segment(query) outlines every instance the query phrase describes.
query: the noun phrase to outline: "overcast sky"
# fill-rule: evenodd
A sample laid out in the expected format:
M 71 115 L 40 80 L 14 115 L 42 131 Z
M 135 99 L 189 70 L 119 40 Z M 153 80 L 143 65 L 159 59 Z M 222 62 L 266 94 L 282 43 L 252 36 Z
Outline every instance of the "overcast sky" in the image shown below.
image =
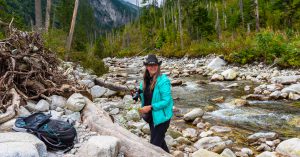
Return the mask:
M 127 1 L 133 4 L 136 4 L 136 0 L 125 0 L 123 1 Z M 159 4 L 160 4 L 162 0 L 158 0 Z M 143 1 L 141 0 L 137 0 L 141 3 Z

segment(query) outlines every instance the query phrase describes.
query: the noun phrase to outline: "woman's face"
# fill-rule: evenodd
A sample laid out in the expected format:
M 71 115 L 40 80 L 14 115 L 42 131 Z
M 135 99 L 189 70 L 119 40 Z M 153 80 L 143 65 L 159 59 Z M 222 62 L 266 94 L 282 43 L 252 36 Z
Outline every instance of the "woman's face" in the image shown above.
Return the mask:
M 151 77 L 152 76 L 158 71 L 158 65 L 156 64 L 152 65 L 147 65 L 146 68 L 149 72 Z

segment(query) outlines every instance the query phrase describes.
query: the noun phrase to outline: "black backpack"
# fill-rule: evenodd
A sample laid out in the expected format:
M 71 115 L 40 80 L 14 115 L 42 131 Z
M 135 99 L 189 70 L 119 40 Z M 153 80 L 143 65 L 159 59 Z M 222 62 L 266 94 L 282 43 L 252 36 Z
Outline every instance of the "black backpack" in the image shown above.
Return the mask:
M 77 136 L 77 134 L 76 130 L 72 125 L 67 122 L 59 120 L 54 120 L 50 119 L 51 115 L 47 115 L 43 113 L 38 112 L 28 116 L 29 117 L 18 117 L 13 128 L 14 130 L 19 131 L 23 130 L 33 134 L 35 135 L 46 144 L 47 148 L 54 150 L 64 150 L 68 151 L 72 149 L 74 145 L 74 140 Z

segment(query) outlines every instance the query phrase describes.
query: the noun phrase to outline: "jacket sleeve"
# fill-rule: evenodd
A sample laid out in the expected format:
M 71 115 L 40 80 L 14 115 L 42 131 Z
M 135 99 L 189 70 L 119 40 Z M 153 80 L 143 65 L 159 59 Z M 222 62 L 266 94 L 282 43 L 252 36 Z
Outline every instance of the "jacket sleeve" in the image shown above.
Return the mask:
M 167 107 L 169 105 L 172 98 L 171 93 L 171 86 L 170 81 L 168 78 L 167 81 L 166 81 L 159 86 L 159 88 L 158 88 L 161 95 L 161 101 L 157 102 L 153 104 L 152 105 L 152 109 L 155 110 L 160 110 Z
M 144 90 L 143 92 L 139 94 L 141 102 L 141 107 L 144 107 L 144 98 L 143 94 Z M 140 82 L 140 84 L 139 89 L 142 90 L 143 90 L 143 82 Z

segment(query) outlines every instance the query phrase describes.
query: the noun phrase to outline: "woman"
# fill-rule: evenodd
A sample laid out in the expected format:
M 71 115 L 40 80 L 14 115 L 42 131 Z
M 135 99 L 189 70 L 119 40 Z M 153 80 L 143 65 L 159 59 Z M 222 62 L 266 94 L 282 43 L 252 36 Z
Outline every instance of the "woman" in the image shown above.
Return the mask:
M 169 150 L 164 139 L 165 138 L 165 134 L 169 126 L 171 118 L 173 115 L 173 101 L 171 93 L 171 86 L 170 81 L 166 75 L 160 73 L 160 66 L 162 62 L 158 62 L 158 60 L 155 55 L 151 54 L 147 57 L 145 64 L 146 68 L 144 75 L 143 80 L 140 84 L 140 88 L 143 92 L 139 95 L 141 96 L 142 108 L 138 111 L 143 115 L 143 119 L 149 123 L 151 135 L 150 143 L 160 147 L 169 153 Z

